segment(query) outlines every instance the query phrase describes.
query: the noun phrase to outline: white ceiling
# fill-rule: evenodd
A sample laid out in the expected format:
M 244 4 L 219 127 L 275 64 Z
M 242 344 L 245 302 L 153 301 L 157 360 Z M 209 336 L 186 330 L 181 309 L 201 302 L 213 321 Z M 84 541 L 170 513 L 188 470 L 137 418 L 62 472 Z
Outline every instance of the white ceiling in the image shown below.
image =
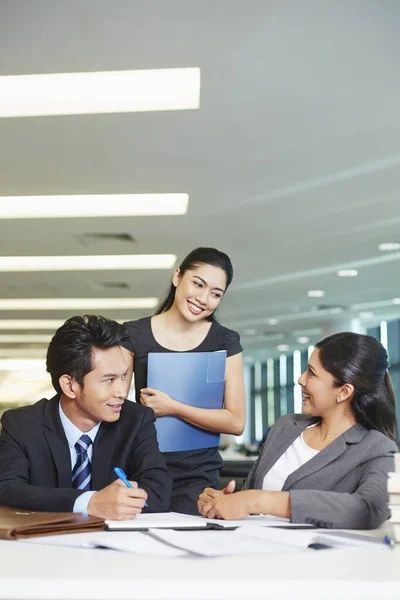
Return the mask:
M 0 255 L 175 253 L 180 259 L 196 245 L 212 245 L 226 251 L 232 258 L 236 275 L 219 314 L 224 325 L 241 330 L 256 328 L 258 336 L 242 336 L 246 352 L 252 356 L 276 354 L 277 343 L 288 343 L 291 349 L 300 348 L 295 338 L 300 332 L 315 341 L 338 319 L 343 326 L 362 311 L 374 312 L 367 326 L 400 316 L 400 306 L 390 302 L 399 295 L 400 253 L 380 253 L 378 243 L 400 241 L 400 122 L 399 33 L 400 3 L 396 0 L 334 2 L 327 0 L 246 0 L 205 0 L 198 2 L 187 0 L 68 0 L 0 0 L 0 75 L 177 67 L 201 67 L 201 106 L 199 110 L 126 114 L 0 119 L 0 195 L 184 192 L 191 194 L 187 216 L 157 217 L 0 221 Z M 72 273 L 0 273 L 2 298 L 121 296 L 161 297 L 168 285 L 169 271 L 99 271 Z M 69 312 L 0 311 L 0 318 L 68 318 Z M 87 233 L 129 234 L 135 241 L 94 241 L 84 237 Z M 105 315 L 120 319 L 142 317 L 149 311 L 106 311 Z M 358 267 L 359 277 L 349 279 L 336 277 L 338 267 Z M 307 298 L 307 290 L 319 288 L 327 292 L 323 299 Z M 320 305 L 345 308 L 338 316 L 315 308 Z M 0 346 L 0 357 L 8 354 L 15 345 Z M 128 285 L 121 288 L 101 289 L 103 284 Z M 274 327 L 267 322 L 273 317 L 280 321 Z

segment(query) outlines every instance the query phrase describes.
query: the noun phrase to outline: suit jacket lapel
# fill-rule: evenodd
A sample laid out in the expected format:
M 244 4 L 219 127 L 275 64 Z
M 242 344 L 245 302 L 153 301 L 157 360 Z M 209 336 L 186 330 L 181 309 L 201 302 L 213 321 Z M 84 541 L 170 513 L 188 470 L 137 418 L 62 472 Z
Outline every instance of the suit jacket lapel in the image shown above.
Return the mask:
M 271 439 L 269 445 L 267 437 L 267 444 L 264 449 L 257 468 L 254 485 L 255 489 L 262 489 L 263 481 L 265 475 L 273 466 L 276 462 L 295 440 L 301 433 L 304 429 L 310 425 L 310 420 L 305 421 L 295 421 L 291 427 L 283 431 L 278 440 L 274 439 Z
M 289 490 L 296 482 L 320 470 L 346 452 L 349 444 L 357 443 L 363 438 L 367 431 L 356 425 L 355 425 L 323 449 L 311 459 L 288 476 L 283 487 L 283 491 Z
M 43 432 L 49 446 L 57 472 L 58 478 L 58 486 L 68 488 L 72 487 L 71 463 L 71 457 L 67 439 L 64 432 L 59 415 L 59 394 L 48 401 L 44 412 L 43 425 Z
M 111 468 L 120 465 L 111 465 L 116 434 L 119 425 L 118 422 L 114 423 L 110 423 L 102 422 L 94 442 L 92 462 L 92 490 L 100 490 L 107 486 L 110 482 L 109 475 Z

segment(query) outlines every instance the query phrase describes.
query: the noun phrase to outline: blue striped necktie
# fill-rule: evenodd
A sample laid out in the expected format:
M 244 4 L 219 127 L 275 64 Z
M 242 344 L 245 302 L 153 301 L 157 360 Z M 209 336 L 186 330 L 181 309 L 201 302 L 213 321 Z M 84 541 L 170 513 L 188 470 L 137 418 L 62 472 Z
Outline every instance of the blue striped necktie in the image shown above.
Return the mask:
M 88 435 L 84 434 L 78 440 L 75 445 L 75 447 L 77 454 L 77 460 L 72 472 L 72 484 L 74 488 L 81 490 L 87 491 L 91 489 L 91 463 L 88 456 L 88 449 L 92 442 L 91 438 Z

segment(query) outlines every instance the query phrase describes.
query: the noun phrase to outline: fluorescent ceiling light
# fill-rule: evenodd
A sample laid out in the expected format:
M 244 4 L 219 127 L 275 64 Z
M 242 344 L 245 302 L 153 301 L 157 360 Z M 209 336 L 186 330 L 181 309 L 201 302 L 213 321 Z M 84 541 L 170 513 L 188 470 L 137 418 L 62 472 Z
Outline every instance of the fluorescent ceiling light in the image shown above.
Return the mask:
M 25 330 L 23 331 L 31 330 L 50 330 L 54 332 L 60 327 L 64 324 L 65 320 L 32 320 L 10 319 L 2 319 L 0 322 L 0 330 Z
M 307 293 L 308 296 L 311 297 L 323 297 L 325 294 L 326 293 L 322 290 L 309 290 Z
M 24 331 L 29 331 L 48 330 L 54 333 L 56 330 L 64 324 L 66 319 L 0 319 L 0 330 L 17 331 L 21 330 Z M 121 323 L 130 319 L 128 315 L 127 317 L 120 317 L 114 320 Z
M 14 347 L 10 348 L 9 346 L 5 347 L 0 344 L 0 358 L 9 359 L 15 359 L 26 358 L 30 359 L 37 358 L 43 359 L 45 357 L 47 348 L 42 346 L 33 348 L 31 347 L 20 348 Z M 0 385 L 0 394 L 1 392 L 1 383 Z
M 366 311 L 364 312 L 360 312 L 359 316 L 363 319 L 369 319 L 375 316 L 373 312 Z
M 272 318 L 268 320 L 269 325 L 273 326 L 279 323 L 278 319 L 274 318 Z
M 301 336 L 297 338 L 297 342 L 301 344 L 309 343 L 310 342 L 310 338 L 306 336 Z
M 41 371 L 46 372 L 46 364 L 45 360 L 41 359 L 0 359 L 0 370 L 5 371 Z
M 0 117 L 15 117 L 112 113 L 198 109 L 200 104 L 200 68 L 188 68 L 70 73 L 37 74 L 0 77 Z
M 393 304 L 400 304 L 400 297 L 396 297 L 398 298 L 395 298 L 392 300 Z
M 182 215 L 187 213 L 189 195 L 185 193 L 163 193 L 161 194 L 119 194 L 73 195 L 29 196 L 10 196 L 0 197 L 0 219 L 38 218 L 104 217 L 172 215 Z
M 170 269 L 175 265 L 176 259 L 175 255 L 166 254 L 164 255 L 105 255 L 83 256 L 22 256 L 0 257 L 0 272 L 43 271 L 119 270 L 148 269 Z
M 44 371 L 31 371 L 23 372 L 18 372 L 16 376 L 14 374 L 10 376 L 17 381 L 33 382 L 40 383 L 47 386 L 51 385 L 51 381 L 50 374 Z
M 392 242 L 394 243 L 380 243 L 378 247 L 380 251 L 395 251 L 400 250 L 400 243 L 396 243 Z
M 49 298 L 42 298 L 38 299 L 0 299 L 0 310 L 92 310 L 115 309 L 151 309 L 157 306 L 158 302 L 158 298 L 59 298 L 55 299 Z
M 0 344 L 21 344 L 25 345 L 33 343 L 44 343 L 48 344 L 51 339 L 51 335 L 39 334 L 0 334 Z
M 341 277 L 354 277 L 358 275 L 358 271 L 355 269 L 342 269 L 338 271 L 337 270 L 337 275 Z

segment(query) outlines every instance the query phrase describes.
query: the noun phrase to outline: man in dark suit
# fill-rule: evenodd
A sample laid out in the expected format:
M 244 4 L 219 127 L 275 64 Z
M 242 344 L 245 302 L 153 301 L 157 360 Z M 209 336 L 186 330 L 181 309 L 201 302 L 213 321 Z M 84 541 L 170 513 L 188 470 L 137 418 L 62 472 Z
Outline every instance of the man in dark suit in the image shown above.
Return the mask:
M 47 368 L 57 395 L 50 400 L 43 399 L 33 405 L 7 411 L 2 418 L 2 430 L 0 436 L 0 505 L 38 511 L 77 512 L 109 519 L 130 519 L 142 511 L 155 512 L 168 511 L 171 497 L 172 479 L 158 446 L 154 424 L 154 411 L 144 406 L 126 400 L 129 364 L 130 357 L 121 346 L 124 336 L 124 329 L 120 324 L 102 317 L 88 315 L 69 318 L 56 332 L 50 343 L 47 353 Z M 116 477 L 113 467 L 122 467 L 130 481 L 131 488 Z

